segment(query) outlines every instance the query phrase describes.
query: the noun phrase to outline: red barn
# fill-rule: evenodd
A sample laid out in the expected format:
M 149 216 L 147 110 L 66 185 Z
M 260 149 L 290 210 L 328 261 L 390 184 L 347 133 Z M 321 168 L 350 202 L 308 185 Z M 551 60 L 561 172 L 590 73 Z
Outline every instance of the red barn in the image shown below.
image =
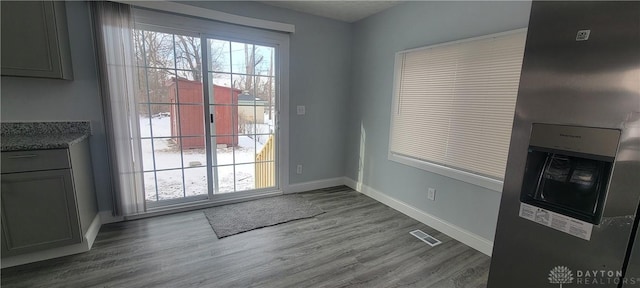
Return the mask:
M 202 83 L 197 81 L 193 81 L 180 78 L 177 81 L 174 77 L 169 85 L 169 99 L 172 104 L 181 104 L 172 106 L 170 111 L 171 133 L 173 137 L 183 136 L 182 140 L 181 147 L 186 149 L 199 148 L 205 148 L 205 143 L 204 130 L 205 120 Z M 237 123 L 238 107 L 238 96 L 242 91 L 223 86 L 213 85 L 213 93 L 214 103 L 222 106 L 215 106 L 215 119 L 216 135 L 223 135 L 216 137 L 216 144 L 224 144 L 228 146 L 236 146 L 238 143 L 238 127 Z M 179 110 L 180 124 L 178 126 L 178 108 Z M 210 121 L 209 116 L 205 121 Z

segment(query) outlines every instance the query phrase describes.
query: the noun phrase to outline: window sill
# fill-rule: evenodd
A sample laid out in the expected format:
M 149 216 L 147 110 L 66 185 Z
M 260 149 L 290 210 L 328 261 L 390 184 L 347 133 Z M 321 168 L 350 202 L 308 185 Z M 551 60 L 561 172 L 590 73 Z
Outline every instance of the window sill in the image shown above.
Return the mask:
M 448 167 L 404 156 L 389 152 L 388 157 L 389 160 L 416 168 L 441 175 L 468 183 L 498 192 L 502 192 L 503 185 L 503 181 L 498 180 L 482 176 Z

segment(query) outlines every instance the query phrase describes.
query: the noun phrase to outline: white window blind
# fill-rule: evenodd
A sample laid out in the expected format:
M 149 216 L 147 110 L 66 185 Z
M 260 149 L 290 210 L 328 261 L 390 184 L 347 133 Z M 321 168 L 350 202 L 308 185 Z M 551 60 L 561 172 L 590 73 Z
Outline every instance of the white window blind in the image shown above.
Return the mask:
M 390 159 L 394 160 L 394 156 L 400 156 L 455 170 L 496 180 L 502 180 L 504 176 L 526 36 L 526 29 L 518 30 L 400 52 L 396 54 L 396 67 L 394 99 L 390 137 Z

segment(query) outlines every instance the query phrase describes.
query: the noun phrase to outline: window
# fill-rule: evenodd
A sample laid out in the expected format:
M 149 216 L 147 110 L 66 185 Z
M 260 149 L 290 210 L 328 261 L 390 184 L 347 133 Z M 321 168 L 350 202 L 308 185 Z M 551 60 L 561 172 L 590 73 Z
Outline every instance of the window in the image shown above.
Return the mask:
M 524 48 L 526 29 L 513 31 L 398 52 L 395 60 L 394 99 L 392 107 L 389 153 L 389 158 L 395 161 L 495 190 L 500 190 L 505 170 Z

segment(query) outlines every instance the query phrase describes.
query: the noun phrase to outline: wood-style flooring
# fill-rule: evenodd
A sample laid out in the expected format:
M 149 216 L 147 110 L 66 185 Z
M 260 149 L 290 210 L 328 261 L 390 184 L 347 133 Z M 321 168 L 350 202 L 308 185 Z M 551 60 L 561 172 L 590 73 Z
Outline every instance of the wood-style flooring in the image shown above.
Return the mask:
M 490 263 L 489 257 L 364 195 L 343 186 L 313 191 L 300 194 L 326 212 L 314 218 L 296 221 L 256 230 L 221 239 L 217 239 L 202 211 L 195 211 L 106 225 L 102 227 L 90 252 L 5 269 L 1 271 L 1 287 L 323 287 L 485 287 Z M 439 246 L 431 247 L 408 233 L 416 229 L 421 229 L 442 241 Z

